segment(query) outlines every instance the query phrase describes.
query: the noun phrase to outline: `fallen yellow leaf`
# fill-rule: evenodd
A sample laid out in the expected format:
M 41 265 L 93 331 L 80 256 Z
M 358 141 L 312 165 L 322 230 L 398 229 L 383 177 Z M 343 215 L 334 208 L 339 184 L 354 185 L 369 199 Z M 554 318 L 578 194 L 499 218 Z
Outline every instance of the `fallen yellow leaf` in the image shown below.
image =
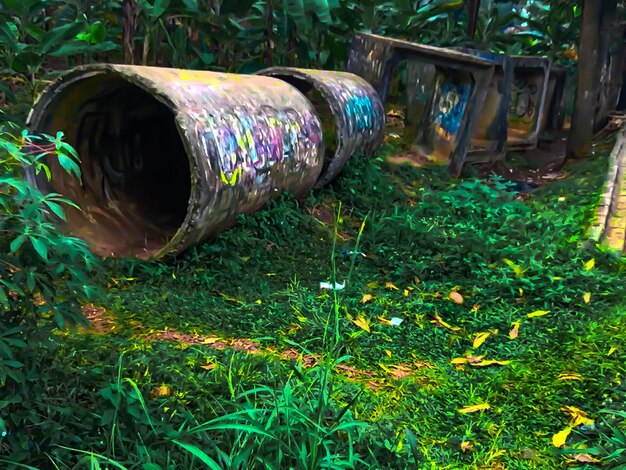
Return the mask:
M 591 258 L 593 259 L 591 259 L 584 263 L 584 268 L 586 271 L 590 271 L 595 265 L 595 259 Z
M 210 363 L 212 364 L 202 365 L 201 368 L 207 370 L 211 370 L 215 369 L 216 365 L 214 363 Z
M 151 398 L 153 399 L 164 396 L 170 396 L 172 392 L 171 391 L 170 387 L 165 385 L 163 385 L 153 389 L 151 393 Z
M 492 365 L 499 365 L 504 366 L 509 365 L 511 361 L 509 360 L 500 361 L 496 360 L 484 360 L 479 362 L 470 364 L 473 366 L 480 367 L 484 367 Z
M 378 287 L 378 283 L 375 281 L 368 283 L 367 286 L 368 288 L 373 289 L 377 288 Z
M 547 315 L 551 311 L 538 310 L 533 312 L 532 312 L 527 315 L 528 318 L 540 317 L 541 316 Z
M 410 293 L 411 292 L 407 289 L 404 289 L 403 291 L 403 295 L 406 297 L 408 297 Z
M 463 296 L 460 293 L 456 291 L 452 291 L 449 295 L 450 300 L 458 304 L 463 304 L 464 300 Z
M 370 294 L 364 294 L 360 302 L 360 303 L 364 304 L 372 300 L 373 298 L 374 297 Z
M 564 406 L 560 408 L 566 415 L 570 417 L 570 423 L 573 428 L 580 425 L 590 426 L 594 424 L 594 421 L 590 419 L 586 413 L 582 410 L 576 407 L 572 406 Z
M 618 350 L 617 349 L 616 347 L 611 347 L 608 352 L 607 355 L 608 356 L 609 356 L 614 353 L 614 352 Z
M 392 283 L 391 282 L 387 282 L 385 285 L 386 288 L 394 290 L 399 290 L 399 288 Z
M 383 324 L 391 326 L 392 324 L 391 320 L 387 319 L 382 316 L 378 316 L 380 317 L 377 317 L 381 324 Z
M 390 357 L 392 356 L 392 352 L 390 350 L 386 349 L 384 351 L 387 356 Z
M 570 460 L 575 463 L 577 462 L 584 463 L 600 463 L 600 460 L 597 459 L 588 454 L 575 454 Z
M 467 441 L 463 441 L 462 443 L 461 441 L 460 447 L 463 452 L 467 452 L 472 450 L 473 449 L 473 445 L 469 442 Z
M 474 313 L 478 312 L 481 306 L 480 304 L 474 304 L 470 310 L 473 314 Z
M 455 358 L 451 360 L 451 363 L 454 364 L 464 364 L 468 362 L 468 359 L 466 358 L 458 357 L 460 358 Z
M 553 435 L 552 440 L 553 446 L 559 448 L 563 446 L 572 430 L 572 427 L 568 427 Z
M 519 320 L 512 323 L 513 328 L 510 330 L 509 334 L 509 338 L 511 339 L 515 339 L 519 336 L 519 332 L 520 322 Z
M 583 294 L 583 299 L 586 304 L 590 303 L 591 295 L 589 292 Z
M 490 409 L 490 405 L 486 403 L 482 404 L 480 404 L 467 406 L 463 408 L 459 409 L 459 412 L 463 414 L 468 414 L 489 409 Z
M 581 381 L 585 379 L 579 374 L 575 373 L 562 373 L 561 375 L 560 373 L 558 380 L 565 381 L 569 381 L 576 380 Z
M 525 270 L 519 265 L 508 259 L 504 258 L 503 261 L 506 264 L 513 270 L 517 278 L 518 277 L 522 277 L 523 274 Z
M 360 315 L 356 318 L 358 319 L 353 319 L 352 322 L 360 328 L 364 330 L 369 333 L 370 331 L 370 326 L 368 320 L 361 315 Z
M 487 332 L 481 332 L 476 335 L 473 341 L 473 348 L 477 348 L 484 343 L 489 336 L 491 336 L 491 333 Z
M 467 358 L 467 362 L 471 364 L 473 364 L 481 362 L 483 360 L 484 356 L 470 356 Z
M 444 327 L 451 330 L 456 332 L 461 330 L 460 329 L 459 327 L 454 327 L 449 324 L 442 319 L 438 314 L 434 314 L 434 320 L 430 321 L 438 326 Z

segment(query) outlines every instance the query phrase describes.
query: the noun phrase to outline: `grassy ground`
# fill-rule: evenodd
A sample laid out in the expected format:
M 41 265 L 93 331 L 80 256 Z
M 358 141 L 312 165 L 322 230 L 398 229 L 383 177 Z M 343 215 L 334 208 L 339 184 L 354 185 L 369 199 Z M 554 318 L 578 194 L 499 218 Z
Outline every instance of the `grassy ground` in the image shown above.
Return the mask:
M 348 406 L 353 417 L 371 424 L 362 433 L 356 451 L 392 468 L 563 468 L 568 458 L 586 466 L 585 447 L 601 444 L 610 453 L 606 438 L 565 406 L 575 407 L 594 419 L 613 401 L 624 407 L 626 352 L 624 262 L 611 253 L 581 243 L 601 187 L 607 158 L 568 164 L 563 177 L 521 196 L 497 178 L 450 180 L 441 166 L 414 168 L 385 162 L 395 149 L 387 144 L 376 159 L 353 159 L 335 184 L 299 202 L 287 195 L 250 217 L 242 217 L 237 227 L 177 257 L 161 263 L 108 261 L 111 276 L 99 307 L 89 311 L 96 328 L 67 336 L 62 354 L 50 365 L 68 371 L 70 379 L 55 392 L 87 407 L 80 388 L 96 389 L 127 377 L 137 384 L 155 420 L 200 422 L 231 410 L 238 394 L 262 384 L 281 391 L 325 352 L 331 328 L 338 327 L 337 355 L 350 356 L 333 372 L 332 398 L 339 408 Z M 113 431 L 83 439 L 81 448 L 103 449 Z M 554 446 L 553 436 L 572 425 L 564 447 L 575 450 L 568 456 Z M 346 284 L 342 291 L 320 290 L 320 281 Z M 136 397 L 128 400 L 127 413 L 143 416 Z M 97 414 L 105 427 L 116 419 Z M 98 398 L 116 402 L 107 391 Z

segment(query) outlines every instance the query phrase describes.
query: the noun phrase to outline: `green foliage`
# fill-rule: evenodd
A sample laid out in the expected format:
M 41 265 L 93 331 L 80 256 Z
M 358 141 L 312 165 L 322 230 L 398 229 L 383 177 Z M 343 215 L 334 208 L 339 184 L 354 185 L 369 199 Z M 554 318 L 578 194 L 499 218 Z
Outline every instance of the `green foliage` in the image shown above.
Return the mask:
M 55 157 L 65 170 L 80 176 L 74 150 L 62 140 L 61 132 L 55 137 L 30 135 L 25 131 L 18 135 L 2 127 L 0 131 L 0 273 L 0 304 L 3 312 L 0 318 L 0 388 L 4 394 L 0 405 L 0 424 L 3 434 L 1 444 L 18 458 L 28 454 L 30 436 L 26 430 L 42 420 L 31 405 L 37 400 L 45 374 L 40 361 L 55 344 L 53 331 L 86 321 L 80 311 L 81 300 L 94 294 L 88 274 L 96 265 L 84 241 L 61 234 L 51 219 L 65 219 L 64 206 L 74 205 L 57 193 L 42 194 L 21 175 L 24 168 L 35 174 L 43 174 L 50 180 L 50 172 L 44 160 Z

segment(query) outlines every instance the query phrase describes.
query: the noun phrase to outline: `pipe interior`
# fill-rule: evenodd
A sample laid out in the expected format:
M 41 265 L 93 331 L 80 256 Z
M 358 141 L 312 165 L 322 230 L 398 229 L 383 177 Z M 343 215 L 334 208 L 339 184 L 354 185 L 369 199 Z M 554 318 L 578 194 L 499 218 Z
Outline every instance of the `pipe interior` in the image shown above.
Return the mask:
M 338 132 L 338 126 L 336 118 L 331 109 L 326 98 L 308 81 L 305 79 L 291 75 L 271 74 L 272 77 L 283 81 L 297 88 L 300 92 L 304 94 L 314 107 L 320 119 L 322 126 L 322 136 L 325 152 L 324 165 L 321 173 L 323 175 L 336 153 L 338 144 L 337 136 Z
M 191 190 L 190 164 L 172 110 L 142 88 L 112 74 L 100 74 L 92 77 L 77 80 L 66 86 L 48 103 L 38 119 L 36 132 L 54 134 L 58 130 L 64 130 L 68 142 L 76 148 L 81 159 L 82 182 L 66 174 L 55 161 L 49 161 L 53 176 L 51 190 L 64 194 L 79 206 L 83 211 L 68 210 L 67 230 L 74 235 L 87 240 L 95 253 L 105 256 L 117 256 L 148 257 L 163 248 L 178 230 L 186 217 Z

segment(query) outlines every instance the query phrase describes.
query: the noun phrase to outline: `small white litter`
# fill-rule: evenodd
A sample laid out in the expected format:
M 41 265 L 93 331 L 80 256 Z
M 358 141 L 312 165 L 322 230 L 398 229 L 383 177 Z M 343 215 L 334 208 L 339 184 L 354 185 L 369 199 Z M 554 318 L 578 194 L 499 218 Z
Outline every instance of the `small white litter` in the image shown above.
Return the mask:
M 334 284 L 326 282 L 320 282 L 320 289 L 323 289 L 337 291 L 343 290 L 345 287 L 345 283 L 341 284 L 342 283 L 334 283 Z
M 396 317 L 391 317 L 390 320 L 390 325 L 394 326 L 398 326 L 404 321 L 402 318 Z

